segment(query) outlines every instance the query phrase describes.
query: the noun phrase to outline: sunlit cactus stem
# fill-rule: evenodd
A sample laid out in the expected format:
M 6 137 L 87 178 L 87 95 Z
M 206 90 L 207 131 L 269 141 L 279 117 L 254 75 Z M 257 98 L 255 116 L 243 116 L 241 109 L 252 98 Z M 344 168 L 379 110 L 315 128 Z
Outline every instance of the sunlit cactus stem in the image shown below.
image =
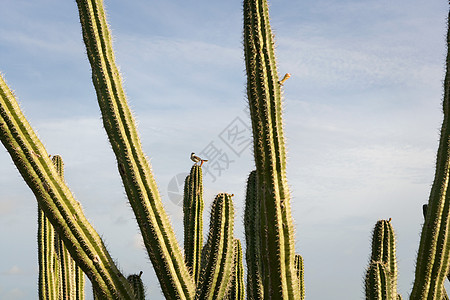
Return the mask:
M 447 49 L 446 72 L 444 83 L 444 92 L 443 107 L 444 117 L 442 126 L 439 146 L 437 154 L 436 168 L 434 181 L 431 189 L 425 221 L 422 230 L 416 265 L 415 275 L 415 279 L 410 298 L 412 300 L 422 300 L 441 299 L 444 295 L 444 281 L 448 273 L 450 265 L 450 242 L 450 206 L 449 189 L 448 191 L 450 176 L 450 118 L 449 114 L 450 106 L 450 53 L 449 49 L 450 39 L 450 26 L 449 24 L 447 35 Z
M 234 221 L 234 210 L 232 200 L 232 195 L 221 193 L 214 199 L 211 210 L 210 219 L 210 229 L 206 243 L 202 251 L 201 270 L 199 281 L 197 288 L 196 299 L 200 299 L 204 300 L 209 299 L 213 300 L 218 299 L 223 299 L 228 293 L 232 275 L 234 260 L 234 239 L 233 235 Z
M 241 243 L 239 239 L 234 239 L 234 265 L 231 284 L 229 290 L 228 295 L 226 299 L 229 300 L 245 300 L 245 293 L 244 274 L 242 248 Z
M 390 285 L 389 286 L 392 299 L 396 299 L 397 295 L 397 283 L 398 271 L 396 255 L 396 241 L 391 219 L 387 220 L 381 220 L 377 221 L 373 232 L 372 243 L 371 262 L 381 262 L 383 263 L 390 281 Z
M 293 226 L 290 205 L 290 198 L 286 176 L 286 154 L 282 118 L 282 106 L 281 91 L 275 60 L 273 35 L 270 27 L 267 0 L 244 0 L 244 44 L 247 81 L 247 93 L 252 123 L 254 153 L 257 175 L 257 197 L 260 202 L 261 238 L 262 274 L 265 298 L 278 299 L 299 299 L 297 277 L 294 265 L 295 256 Z
M 49 299 L 58 299 L 58 275 L 57 271 L 58 269 L 56 252 L 55 251 L 55 230 L 41 208 L 38 206 L 38 251 L 39 273 L 38 291 L 40 300 Z
M 127 196 L 137 220 L 149 257 L 152 263 L 164 294 L 167 299 L 192 299 L 195 294 L 195 286 L 194 281 L 185 263 L 182 250 L 178 243 L 167 214 L 163 207 L 160 194 L 153 176 L 149 161 L 143 151 L 133 116 L 127 102 L 118 68 L 116 64 L 112 45 L 112 41 L 105 14 L 102 0 L 77 0 L 84 41 L 92 71 L 92 78 L 101 112 L 103 124 L 116 157 L 118 170 L 125 188 Z
M 393 296 L 391 289 L 391 283 L 386 266 L 383 262 L 377 261 L 372 261 L 369 266 L 367 272 L 365 283 L 365 290 L 366 300 L 397 300 L 397 295 Z
M 295 257 L 295 269 L 297 273 L 298 282 L 298 286 L 300 298 L 301 300 L 305 299 L 305 293 L 304 274 L 304 265 L 302 256 L 298 254 L 296 254 Z
M 184 218 L 184 248 L 186 264 L 190 271 L 192 276 L 197 284 L 200 273 L 201 252 L 203 245 L 203 195 L 202 168 L 198 165 L 193 165 L 190 172 L 185 181 L 183 206 Z

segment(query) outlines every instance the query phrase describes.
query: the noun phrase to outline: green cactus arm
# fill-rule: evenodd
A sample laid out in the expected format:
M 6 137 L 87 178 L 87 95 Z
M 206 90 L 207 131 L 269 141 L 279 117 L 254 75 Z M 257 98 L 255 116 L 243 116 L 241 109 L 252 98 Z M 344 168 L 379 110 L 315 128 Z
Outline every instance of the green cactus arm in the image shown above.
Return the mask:
M 41 208 L 38 206 L 38 251 L 39 273 L 38 289 L 39 295 L 39 299 L 43 300 L 48 299 L 58 299 L 58 279 L 56 271 L 57 267 L 56 253 L 55 250 L 55 232 L 53 227 Z
M 367 272 L 365 283 L 365 290 L 366 300 L 392 300 L 397 299 L 397 295 L 393 296 L 391 292 L 391 282 L 386 269 L 386 265 L 379 261 L 372 261 L 369 266 Z
M 295 269 L 297 273 L 298 283 L 299 292 L 300 298 L 301 300 L 305 299 L 305 295 L 304 276 L 304 265 L 302 256 L 298 254 L 296 254 L 295 257 Z
M 395 298 L 397 294 L 397 283 L 398 271 L 396 255 L 396 242 L 395 235 L 391 221 L 391 219 L 387 220 L 379 220 L 376 224 L 373 231 L 372 244 L 371 261 L 380 261 L 386 266 L 387 273 L 391 280 L 391 289 L 392 297 Z
M 211 210 L 210 221 L 210 229 L 206 243 L 202 251 L 202 261 L 199 282 L 197 288 L 196 299 L 201 300 L 212 299 L 210 300 L 223 299 L 227 294 L 228 290 L 233 268 L 234 249 L 233 245 L 234 211 L 232 200 L 232 195 L 221 193 L 214 199 Z
M 43 145 L 34 132 L 21 111 L 13 94 L 5 82 L 2 76 L 0 76 L 0 139 L 10 155 L 14 163 L 27 184 L 33 192 L 41 208 L 57 232 L 63 239 L 71 254 L 76 260 L 97 289 L 112 299 L 130 299 L 131 292 L 129 284 L 116 267 L 101 239 L 86 219 L 80 206 L 57 172 Z
M 414 285 L 411 294 L 410 299 L 414 300 L 437 299 L 442 298 L 444 280 L 448 273 L 450 265 L 450 245 L 448 241 L 450 238 L 450 199 L 448 196 L 448 190 L 450 167 L 450 150 L 449 146 L 450 138 L 450 120 L 449 116 L 450 94 L 450 53 L 449 49 L 450 39 L 450 24 L 447 34 L 447 49 L 446 72 L 444 83 L 444 90 L 443 109 L 444 115 L 439 146 L 437 156 L 435 178 L 431 189 L 426 217 L 422 230 L 416 265 Z
M 261 231 L 260 222 L 260 203 L 257 196 L 257 180 L 256 171 L 252 171 L 248 177 L 246 195 L 244 215 L 245 234 L 246 242 L 247 281 L 247 294 L 249 299 L 264 299 L 264 288 L 262 280 L 262 272 L 260 246 Z
M 200 272 L 201 252 L 203 244 L 203 207 L 204 209 L 203 196 L 202 169 L 199 165 L 193 165 L 190 172 L 185 181 L 184 198 L 183 208 L 184 216 L 184 248 L 186 265 L 189 269 L 194 280 L 197 284 L 199 278 Z
M 247 93 L 252 123 L 254 147 L 254 154 L 258 180 L 258 197 L 261 202 L 261 229 L 263 234 L 261 248 L 265 297 L 276 299 L 298 299 L 297 279 L 294 267 L 294 255 L 295 257 L 293 226 L 290 208 L 290 197 L 286 177 L 286 159 L 281 112 L 282 108 L 281 93 L 276 66 L 272 33 L 270 29 L 267 0 L 244 0 L 244 44 L 247 78 Z
M 115 62 L 110 34 L 101 0 L 77 0 L 83 36 L 92 70 L 92 77 L 102 115 L 104 125 L 117 160 L 119 170 L 128 198 L 133 210 L 143 237 L 144 243 L 155 270 L 165 297 L 169 299 L 185 298 L 190 299 L 194 297 L 195 291 L 195 284 L 186 266 L 181 248 L 178 243 L 168 217 L 163 207 L 162 201 L 148 161 L 143 152 L 134 120 L 126 99 L 118 69 Z
M 128 276 L 127 279 L 131 284 L 133 288 L 136 299 L 137 300 L 145 300 L 145 290 L 141 277 L 143 272 L 141 271 L 139 275 L 135 274 L 131 275 Z
M 241 243 L 239 239 L 234 239 L 234 265 L 231 282 L 229 290 L 228 295 L 225 299 L 232 300 L 245 300 L 245 293 L 244 274 L 242 248 Z

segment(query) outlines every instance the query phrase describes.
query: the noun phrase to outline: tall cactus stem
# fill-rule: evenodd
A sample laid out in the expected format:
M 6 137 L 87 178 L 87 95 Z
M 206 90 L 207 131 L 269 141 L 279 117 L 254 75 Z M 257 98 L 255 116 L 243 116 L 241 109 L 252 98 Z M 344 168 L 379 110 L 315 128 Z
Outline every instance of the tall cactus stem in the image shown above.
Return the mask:
M 260 251 L 261 247 L 260 245 L 261 241 L 260 202 L 257 196 L 257 180 L 256 171 L 252 171 L 248 177 L 246 194 L 244 218 L 246 245 L 247 278 L 246 288 L 247 286 L 247 294 L 249 299 L 264 299 L 264 288 L 262 278 L 262 264 Z
M 210 229 L 206 243 L 202 251 L 202 260 L 200 278 L 197 288 L 196 299 L 206 300 L 207 299 L 222 299 L 227 295 L 233 269 L 234 249 L 234 240 L 233 236 L 234 220 L 234 210 L 232 200 L 232 195 L 221 193 L 214 199 L 211 210 L 210 221 Z
M 450 170 L 450 118 L 449 113 L 450 107 L 450 53 L 449 49 L 450 41 L 450 23 L 449 23 L 447 35 L 447 49 L 446 72 L 444 83 L 444 92 L 443 107 L 444 117 L 441 132 L 440 141 L 437 156 L 435 178 L 431 189 L 426 217 L 422 230 L 416 265 L 414 285 L 409 299 L 413 300 L 442 299 L 444 290 L 443 285 L 450 266 L 450 227 L 450 199 L 448 193 Z
M 258 198 L 261 203 L 261 225 L 262 239 L 261 250 L 263 266 L 263 282 L 266 298 L 279 299 L 298 299 L 297 279 L 294 264 L 295 254 L 294 243 L 293 224 L 290 207 L 290 197 L 286 177 L 286 154 L 281 113 L 282 109 L 281 91 L 276 66 L 273 37 L 269 22 L 268 6 L 266 0 L 244 0 L 244 45 L 247 76 L 247 93 L 252 123 L 254 147 L 254 154 L 258 180 Z
M 102 115 L 103 123 L 117 160 L 118 167 L 127 195 L 141 231 L 146 248 L 164 294 L 167 299 L 177 299 L 181 298 L 192 299 L 195 293 L 195 284 L 184 261 L 183 253 L 176 239 L 175 234 L 164 209 L 158 189 L 152 173 L 150 165 L 143 151 L 132 114 L 127 102 L 118 68 L 116 66 L 110 33 L 104 12 L 102 0 L 77 0 L 84 41 L 92 71 L 92 77 Z
M 295 257 L 295 264 L 294 262 L 296 272 L 297 272 L 298 283 L 298 287 L 299 291 L 300 299 L 303 300 L 305 299 L 305 294 L 304 275 L 304 265 L 302 256 L 298 254 L 296 254 Z
M 204 209 L 203 196 L 202 169 L 199 165 L 193 165 L 190 172 L 185 181 L 184 198 L 183 208 L 184 216 L 184 248 L 186 265 L 189 269 L 194 280 L 197 284 L 200 274 L 201 252 L 203 244 L 203 207 Z

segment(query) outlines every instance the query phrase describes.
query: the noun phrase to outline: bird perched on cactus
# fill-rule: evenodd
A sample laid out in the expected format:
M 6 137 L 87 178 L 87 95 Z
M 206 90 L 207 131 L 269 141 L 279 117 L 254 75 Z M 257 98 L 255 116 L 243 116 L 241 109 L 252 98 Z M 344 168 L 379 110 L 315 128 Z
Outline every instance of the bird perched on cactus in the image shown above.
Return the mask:
M 208 160 L 201 159 L 200 157 L 196 156 L 194 152 L 192 152 L 190 157 L 192 161 L 196 164 L 199 162 L 200 162 L 200 166 L 202 166 L 204 162 L 207 162 Z

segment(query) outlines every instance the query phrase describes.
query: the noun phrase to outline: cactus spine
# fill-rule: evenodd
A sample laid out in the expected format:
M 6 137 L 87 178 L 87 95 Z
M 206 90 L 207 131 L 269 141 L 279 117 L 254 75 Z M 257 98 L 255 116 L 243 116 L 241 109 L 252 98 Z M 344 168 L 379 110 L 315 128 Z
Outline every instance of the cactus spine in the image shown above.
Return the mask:
M 448 27 L 447 38 L 447 49 L 446 74 L 444 82 L 444 93 L 443 106 L 444 118 L 441 130 L 440 142 L 437 155 L 435 178 L 431 189 L 426 216 L 422 231 L 417 259 L 414 284 L 410 299 L 414 300 L 439 299 L 443 297 L 444 290 L 443 285 L 450 266 L 450 245 L 448 241 L 450 238 L 450 200 L 448 196 L 448 189 L 450 170 L 449 140 L 450 136 L 450 121 L 449 117 L 450 93 L 450 54 L 449 50 L 450 36 L 450 27 Z
M 268 7 L 266 0 L 244 0 L 244 44 L 247 79 L 247 93 L 252 123 L 254 147 L 254 153 L 258 182 L 258 198 L 261 203 L 261 223 L 262 241 L 261 246 L 264 293 L 265 298 L 282 299 L 298 299 L 297 279 L 294 267 L 295 251 L 294 246 L 293 225 L 290 208 L 290 197 L 286 179 L 286 157 L 281 112 L 282 108 L 281 91 L 276 66 L 273 38 L 269 22 Z
M 249 299 L 264 299 L 264 288 L 262 280 L 262 272 L 260 246 L 261 230 L 260 223 L 260 203 L 257 196 L 257 180 L 256 171 L 252 171 L 248 177 L 246 194 L 244 218 L 246 245 L 247 278 L 247 294 Z
M 145 300 L 145 290 L 141 277 L 143 272 L 141 271 L 139 275 L 135 274 L 131 275 L 128 276 L 127 279 L 131 284 L 134 291 L 135 297 L 136 300 Z
M 202 168 L 198 165 L 193 165 L 191 170 L 185 181 L 184 198 L 183 210 L 184 214 L 184 247 L 186 264 L 190 271 L 192 276 L 197 284 L 200 273 L 201 252 L 203 244 L 203 195 L 202 172 Z
M 302 300 L 305 298 L 305 294 L 304 277 L 304 265 L 302 256 L 298 254 L 296 254 L 295 257 L 295 261 L 294 266 L 295 264 L 295 269 L 297 273 L 298 282 L 298 286 L 300 298 Z
M 234 239 L 234 266 L 231 283 L 227 299 L 232 300 L 244 300 L 245 298 L 244 272 L 242 258 L 243 260 L 242 252 L 242 248 L 241 243 L 239 239 Z
M 201 268 L 200 278 L 197 288 L 196 299 L 223 299 L 227 294 L 233 269 L 234 249 L 233 226 L 234 228 L 234 210 L 232 200 L 232 195 L 221 193 L 214 199 L 211 210 L 210 221 L 210 229 L 206 243 L 202 251 Z
M 102 115 L 103 123 L 116 157 L 119 171 L 129 200 L 141 231 L 147 251 L 151 260 L 163 291 L 166 298 L 171 299 L 185 298 L 190 299 L 194 297 L 195 291 L 195 284 L 184 261 L 183 254 L 162 204 L 161 198 L 151 171 L 150 165 L 142 150 L 135 123 L 126 99 L 118 69 L 116 65 L 112 45 L 111 38 L 101 0 L 77 0 L 84 40 L 92 70 L 92 77 Z

